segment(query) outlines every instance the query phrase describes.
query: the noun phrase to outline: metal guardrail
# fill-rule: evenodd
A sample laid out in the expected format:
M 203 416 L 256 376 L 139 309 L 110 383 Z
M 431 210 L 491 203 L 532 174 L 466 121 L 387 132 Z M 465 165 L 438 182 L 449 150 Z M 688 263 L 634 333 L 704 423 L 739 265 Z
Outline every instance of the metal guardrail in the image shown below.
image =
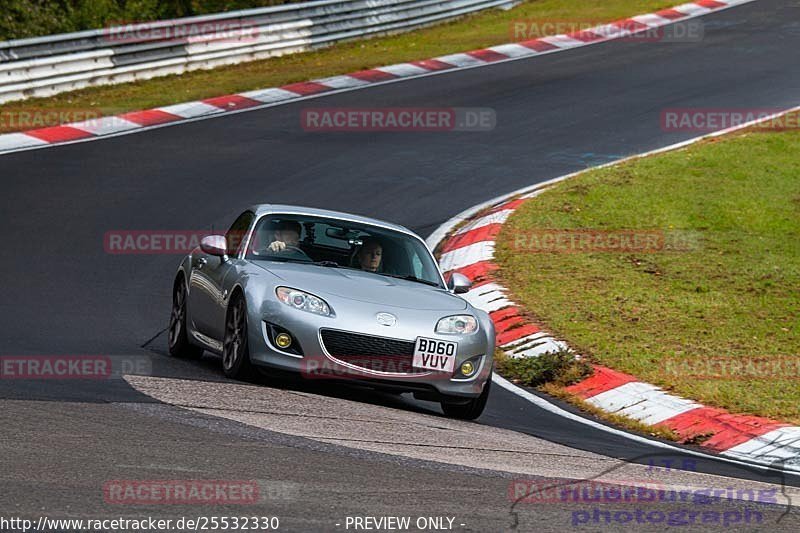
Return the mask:
M 320 0 L 165 21 L 161 21 L 49 36 L 0 42 L 0 103 L 35 96 L 44 96 L 91 86 L 126 82 L 301 52 L 357 38 L 402 32 L 491 8 L 511 8 L 521 0 Z

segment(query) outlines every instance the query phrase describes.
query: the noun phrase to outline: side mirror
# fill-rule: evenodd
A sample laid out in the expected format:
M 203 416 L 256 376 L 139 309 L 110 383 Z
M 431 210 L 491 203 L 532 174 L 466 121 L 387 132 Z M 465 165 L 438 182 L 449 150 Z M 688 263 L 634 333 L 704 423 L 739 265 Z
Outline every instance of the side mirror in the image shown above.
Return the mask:
M 471 288 L 472 284 L 470 280 L 465 276 L 459 273 L 453 273 L 450 277 L 448 284 L 448 288 L 455 294 L 462 294 L 468 292 Z
M 210 235 L 205 237 L 201 240 L 200 247 L 203 252 L 213 256 L 224 257 L 227 255 L 227 243 L 225 237 L 220 235 Z

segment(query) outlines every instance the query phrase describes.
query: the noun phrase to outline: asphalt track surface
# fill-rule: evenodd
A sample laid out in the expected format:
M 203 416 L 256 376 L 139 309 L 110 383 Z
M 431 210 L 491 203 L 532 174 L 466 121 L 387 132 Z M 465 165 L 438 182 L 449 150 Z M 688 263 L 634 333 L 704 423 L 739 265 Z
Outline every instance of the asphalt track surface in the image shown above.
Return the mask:
M 697 134 L 662 131 L 659 114 L 663 108 L 783 108 L 797 105 L 800 86 L 800 2 L 763 0 L 704 17 L 705 38 L 695 43 L 610 42 L 561 53 L 378 86 L 307 101 L 92 142 L 0 156 L 4 192 L 0 214 L 3 247 L 0 355 L 95 354 L 146 356 L 156 376 L 227 385 L 213 357 L 194 363 L 170 360 L 163 354 L 171 284 L 179 256 L 105 254 L 102 235 L 112 230 L 225 229 L 246 204 L 262 202 L 287 203 L 355 212 L 404 224 L 425 236 L 458 211 L 494 196 L 590 166 L 675 143 Z M 277 432 L 196 411 L 189 399 L 169 405 L 119 379 L 99 382 L 33 382 L 0 380 L 2 437 L 0 448 L 0 512 L 81 516 L 144 513 L 140 510 L 105 506 L 98 488 L 109 479 L 254 479 L 278 481 L 297 491 L 265 507 L 296 529 L 338 530 L 334 519 L 355 514 L 453 515 L 470 530 L 507 529 L 515 523 L 507 494 L 509 474 L 477 465 L 447 464 Z M 659 451 L 546 413 L 496 386 L 480 424 L 528 434 L 543 455 L 529 465 L 544 465 L 551 446 L 553 457 L 606 457 L 647 464 Z M 300 126 L 300 110 L 311 107 L 384 107 L 487 107 L 496 110 L 497 126 L 492 132 L 434 133 L 307 133 Z M 355 399 L 377 409 L 394 408 L 429 421 L 438 419 L 435 405 L 357 391 L 321 388 L 285 380 L 267 380 L 260 386 L 294 395 L 312 394 L 346 402 Z M 699 471 L 751 480 L 782 482 L 758 471 L 704 459 L 695 464 Z M 528 526 L 564 528 L 571 509 L 543 506 L 527 510 Z M 576 477 L 566 459 L 562 477 Z M 778 525 L 796 529 L 797 522 Z

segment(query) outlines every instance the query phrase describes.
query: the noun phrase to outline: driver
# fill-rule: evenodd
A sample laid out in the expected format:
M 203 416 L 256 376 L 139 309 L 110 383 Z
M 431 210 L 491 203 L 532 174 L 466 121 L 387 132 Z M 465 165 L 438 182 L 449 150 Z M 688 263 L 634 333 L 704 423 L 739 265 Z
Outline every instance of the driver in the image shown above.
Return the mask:
M 268 245 L 267 250 L 272 254 L 306 260 L 310 260 L 306 253 L 299 248 L 299 244 L 301 232 L 301 225 L 298 221 L 285 220 L 277 222 L 273 231 L 273 241 Z
M 293 221 L 281 221 L 276 224 L 276 228 L 273 232 L 273 241 L 269 244 L 268 249 L 275 253 L 285 251 L 287 247 L 297 247 L 299 243 L 301 232 L 301 226 L 299 222 Z
M 383 255 L 383 248 L 380 242 L 374 239 L 364 239 L 362 245 L 357 254 L 356 258 L 359 266 L 362 270 L 370 272 L 377 272 L 381 266 Z

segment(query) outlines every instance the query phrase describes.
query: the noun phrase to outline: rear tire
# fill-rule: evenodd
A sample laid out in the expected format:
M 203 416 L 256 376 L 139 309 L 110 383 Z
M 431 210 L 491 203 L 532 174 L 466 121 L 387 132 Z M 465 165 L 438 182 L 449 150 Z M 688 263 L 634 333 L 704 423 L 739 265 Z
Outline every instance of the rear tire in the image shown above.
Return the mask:
M 441 402 L 441 407 L 445 415 L 451 418 L 466 420 L 473 420 L 478 418 L 484 410 L 487 403 L 492 381 L 490 376 L 485 385 L 482 392 L 478 397 L 471 399 L 465 403 L 449 403 L 445 400 Z
M 199 359 L 203 354 L 203 349 L 194 345 L 189 341 L 187 323 L 187 291 L 183 276 L 176 280 L 173 290 L 173 299 L 172 308 L 168 330 L 168 346 L 170 355 L 177 358 L 194 359 Z
M 241 293 L 236 293 L 231 300 L 226 316 L 224 340 L 223 345 L 223 370 L 226 376 L 230 378 L 245 381 L 252 381 L 257 373 L 251 362 L 249 352 L 247 324 L 247 310 L 245 300 Z

